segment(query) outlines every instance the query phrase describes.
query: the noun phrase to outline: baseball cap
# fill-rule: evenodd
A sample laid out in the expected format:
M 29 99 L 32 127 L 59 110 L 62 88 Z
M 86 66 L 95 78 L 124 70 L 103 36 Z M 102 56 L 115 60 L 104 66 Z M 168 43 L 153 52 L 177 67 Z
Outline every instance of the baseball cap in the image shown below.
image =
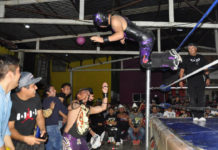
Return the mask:
M 137 108 L 139 107 L 135 104 L 137 103 L 133 103 L 132 108 Z
M 119 103 L 118 108 L 124 108 L 124 107 L 121 103 L 120 105 Z
M 34 78 L 33 74 L 29 72 L 21 72 L 21 76 L 19 82 L 18 88 L 19 88 L 30 85 L 30 84 L 34 84 L 39 82 L 42 78 L 43 77 L 40 77 Z

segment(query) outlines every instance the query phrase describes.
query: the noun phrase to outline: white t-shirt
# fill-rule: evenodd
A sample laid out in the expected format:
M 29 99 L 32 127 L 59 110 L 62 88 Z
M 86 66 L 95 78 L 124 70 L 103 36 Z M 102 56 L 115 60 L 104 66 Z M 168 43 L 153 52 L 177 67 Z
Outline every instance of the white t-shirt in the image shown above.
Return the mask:
M 174 111 L 170 112 L 169 111 L 165 111 L 163 115 L 163 117 L 170 118 L 175 118 L 176 117 L 176 113 Z

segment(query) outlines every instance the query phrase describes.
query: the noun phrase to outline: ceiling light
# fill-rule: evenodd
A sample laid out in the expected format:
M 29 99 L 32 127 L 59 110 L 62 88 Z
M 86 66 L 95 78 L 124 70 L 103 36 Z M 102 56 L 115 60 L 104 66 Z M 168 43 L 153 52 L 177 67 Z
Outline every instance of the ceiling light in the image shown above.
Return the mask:
M 184 30 L 180 28 L 175 29 L 180 32 L 182 32 Z
M 31 26 L 27 24 L 26 23 L 25 28 L 29 29 L 30 27 Z

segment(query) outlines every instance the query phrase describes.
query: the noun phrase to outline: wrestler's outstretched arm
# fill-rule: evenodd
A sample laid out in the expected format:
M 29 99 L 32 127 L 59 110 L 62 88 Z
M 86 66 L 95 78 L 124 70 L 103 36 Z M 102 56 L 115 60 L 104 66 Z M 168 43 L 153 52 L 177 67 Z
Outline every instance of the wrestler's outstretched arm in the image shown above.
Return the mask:
M 108 97 L 108 85 L 105 81 L 102 85 L 102 90 L 103 94 L 102 105 L 93 107 L 90 107 L 90 111 L 89 114 L 96 114 L 101 112 L 107 109 Z

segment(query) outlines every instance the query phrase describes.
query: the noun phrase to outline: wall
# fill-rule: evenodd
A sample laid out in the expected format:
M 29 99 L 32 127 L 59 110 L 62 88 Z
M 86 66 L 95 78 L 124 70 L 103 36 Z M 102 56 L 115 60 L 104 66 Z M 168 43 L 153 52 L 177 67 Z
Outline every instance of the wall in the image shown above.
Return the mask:
M 132 105 L 132 93 L 145 93 L 146 79 L 146 72 L 144 71 L 127 71 L 123 72 L 120 72 L 120 103 L 131 105 Z M 162 83 L 162 72 L 158 71 L 153 71 L 152 69 L 151 74 L 151 87 L 159 87 Z M 124 68 L 140 68 L 139 64 L 138 59 L 134 59 L 134 60 L 125 61 L 124 64 Z M 161 99 L 163 98 L 163 94 L 159 91 L 155 90 L 157 91 L 151 91 L 151 99 L 156 93 Z
M 75 96 L 75 94 L 80 88 L 84 88 L 89 87 L 93 88 L 95 98 L 102 98 L 102 93 L 101 86 L 104 81 L 108 82 L 110 88 L 111 86 L 111 72 L 107 71 L 85 71 L 87 72 L 81 71 L 74 71 L 73 74 L 73 81 L 72 86 L 73 88 L 72 93 L 73 91 L 73 96 Z M 66 72 L 52 72 L 51 70 L 51 84 L 53 84 L 59 92 L 61 84 L 65 82 L 70 82 L 70 72 L 69 72 L 66 67 Z M 99 65 L 94 67 L 84 68 L 87 69 L 111 69 L 111 64 L 103 64 L 105 65 Z M 70 67 L 75 68 L 73 67 L 78 67 L 80 66 L 80 62 L 72 62 L 70 65 Z M 85 60 L 83 61 L 83 65 L 93 64 L 93 60 L 91 59 L 89 60 Z M 102 62 L 107 61 L 106 58 L 103 57 L 98 59 Z M 110 93 L 109 95 L 109 100 L 110 98 Z M 52 71 L 52 66 L 51 69 Z
M 0 47 L 0 54 L 7 54 L 14 55 L 14 52 L 12 52 L 5 48 L 1 46 Z

